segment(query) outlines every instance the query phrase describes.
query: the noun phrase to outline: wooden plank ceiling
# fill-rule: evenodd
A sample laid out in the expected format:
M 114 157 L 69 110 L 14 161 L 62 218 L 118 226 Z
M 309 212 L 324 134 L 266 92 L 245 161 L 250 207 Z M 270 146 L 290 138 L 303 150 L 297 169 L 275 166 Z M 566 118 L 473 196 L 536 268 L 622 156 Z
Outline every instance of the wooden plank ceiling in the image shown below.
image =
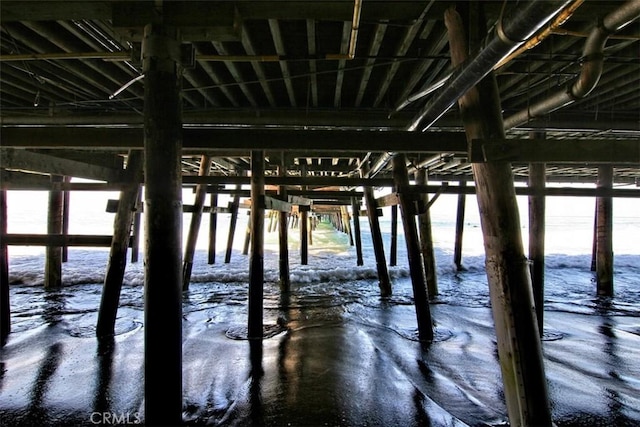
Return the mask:
M 144 79 L 140 60 L 142 27 L 152 20 L 158 6 L 164 9 L 165 22 L 179 27 L 184 44 L 183 108 L 185 128 L 275 128 L 280 130 L 367 131 L 403 131 L 432 94 L 409 102 L 414 94 L 432 87 L 451 72 L 446 29 L 443 22 L 444 11 L 455 1 L 371 0 L 291 1 L 21 1 L 3 0 L 0 4 L 1 33 L 0 46 L 0 117 L 3 128 L 20 126 L 24 139 L 33 138 L 29 131 L 40 126 L 86 126 L 96 128 L 140 128 L 142 121 Z M 507 131 L 510 138 L 526 138 L 531 130 L 544 131 L 550 139 L 638 140 L 640 133 L 640 25 L 637 20 L 609 38 L 604 50 L 604 69 L 597 88 L 587 97 L 569 106 Z M 495 70 L 505 118 L 571 83 L 580 75 L 585 39 L 599 19 L 627 2 L 623 1 L 590 1 L 578 2 L 576 11 L 536 46 L 519 54 Z M 392 137 L 388 147 L 348 152 L 349 144 L 333 153 L 314 153 L 323 143 L 299 141 L 298 154 L 282 152 L 282 148 L 267 154 L 273 170 L 284 159 L 292 174 L 300 175 L 303 169 L 311 176 L 354 176 L 363 157 L 376 160 L 387 151 L 398 150 Z M 471 169 L 464 152 L 455 150 L 432 153 L 417 149 L 408 155 L 414 164 L 422 164 L 435 179 L 454 180 L 467 178 Z M 219 151 L 214 158 L 213 173 L 237 174 L 248 168 L 248 150 L 239 143 L 240 150 Z M 593 165 L 550 165 L 549 174 L 555 179 L 588 180 L 596 174 Z M 508 16 L 521 2 L 486 1 L 482 1 L 490 38 L 500 17 Z M 425 140 L 438 139 L 437 133 L 462 132 L 461 121 L 455 105 L 425 133 Z M 625 165 L 619 169 L 619 182 L 639 182 L 640 174 L 637 167 Z M 198 153 L 184 153 L 184 174 L 196 174 L 200 163 Z M 515 163 L 516 177 L 526 177 L 526 169 Z

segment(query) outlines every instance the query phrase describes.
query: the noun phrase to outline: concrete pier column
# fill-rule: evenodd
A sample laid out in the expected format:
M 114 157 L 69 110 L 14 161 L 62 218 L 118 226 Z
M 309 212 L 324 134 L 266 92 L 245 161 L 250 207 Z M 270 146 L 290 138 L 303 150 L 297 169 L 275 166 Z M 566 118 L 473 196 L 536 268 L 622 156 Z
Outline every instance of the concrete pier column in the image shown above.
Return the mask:
M 552 422 L 539 332 L 535 313 L 529 269 L 522 242 L 520 222 L 511 166 L 508 162 L 474 163 L 472 167 L 475 179 L 486 258 L 486 267 L 505 397 L 511 426 L 551 426 Z M 490 74 L 463 95 L 458 101 L 468 140 L 505 137 L 498 91 L 494 74 Z M 448 30 L 453 67 L 457 66 L 467 59 L 469 52 L 465 27 L 460 16 L 455 9 L 451 8 L 445 12 L 445 24 Z M 483 19 L 477 19 L 468 26 L 478 31 L 470 35 L 470 40 L 480 40 L 486 32 Z
M 264 200 L 265 193 L 264 184 L 265 180 L 264 175 L 264 151 L 251 151 L 251 231 L 249 277 L 248 318 L 248 338 L 262 338 L 263 334 L 263 300 L 264 268 L 264 211 L 265 213 Z
M 429 299 L 424 273 L 419 240 L 415 219 L 415 205 L 409 194 L 405 191 L 409 188 L 409 181 L 406 163 L 406 156 L 403 154 L 397 154 L 392 157 L 394 183 L 400 199 L 400 206 L 412 285 L 416 312 L 419 339 L 423 341 L 429 341 L 433 340 L 433 326 L 430 312 Z
M 11 330 L 10 315 L 10 294 L 9 285 L 8 262 L 8 247 L 0 237 L 0 346 L 4 345 Z M 7 194 L 6 190 L 0 190 L 0 235 L 5 235 L 8 231 L 7 208 Z
M 367 186 L 363 189 L 369 223 L 371 236 L 376 262 L 376 266 L 378 275 L 379 285 L 382 297 L 388 297 L 392 295 L 392 287 L 386 263 L 384 248 L 384 244 L 381 232 L 377 209 L 377 205 L 372 187 Z M 368 164 L 362 164 L 360 170 L 361 176 L 367 176 L 369 168 Z
M 613 296 L 613 251 L 612 238 L 613 224 L 612 226 L 613 207 L 612 196 L 605 196 L 597 197 L 596 202 L 597 206 L 596 227 L 597 232 L 596 247 L 596 265 L 597 291 L 598 295 L 607 296 Z M 613 167 L 609 165 L 598 166 L 598 175 L 597 188 L 611 191 L 613 183 Z
M 183 264 L 183 290 L 188 290 L 193 264 L 198 235 L 199 234 L 202 215 L 206 196 L 207 188 L 206 184 L 197 184 L 195 192 L 194 209 L 192 214 L 190 226 L 187 239 Z M 199 176 L 208 176 L 211 166 L 211 159 L 209 155 L 203 154 L 200 161 Z
M 432 231 L 430 213 L 427 209 L 425 212 L 419 214 L 418 217 L 420 240 L 420 246 L 422 254 L 422 258 L 427 285 L 429 298 L 432 299 L 438 294 L 437 273 Z M 427 185 L 427 173 L 425 169 L 418 169 L 415 174 L 415 179 L 416 185 Z M 423 204 L 426 206 L 428 202 L 428 196 L 425 192 L 421 197 Z
M 48 245 L 46 249 L 44 287 L 50 289 L 62 286 L 62 247 Z M 54 188 L 49 191 L 47 230 L 48 235 L 55 234 L 63 234 L 63 205 L 64 201 L 63 192 L 59 189 Z M 63 182 L 63 176 L 51 176 L 51 182 L 54 184 Z
M 466 194 L 462 190 L 458 197 L 456 221 L 454 251 L 454 263 L 458 271 L 464 270 L 462 263 L 462 246 L 463 238 L 464 224 L 466 201 Z M 466 181 L 460 181 L 459 184 L 460 189 L 463 190 L 466 186 Z
M 127 253 L 132 223 L 134 218 L 136 202 L 139 196 L 139 186 L 142 179 L 143 165 L 143 152 L 139 150 L 129 152 L 127 159 L 127 167 L 126 171 L 128 182 L 127 187 L 121 190 L 118 206 L 114 220 L 114 228 L 108 263 L 103 286 L 96 330 L 96 335 L 100 337 L 113 336 L 123 279 L 126 266 Z
M 144 324 L 145 340 L 145 425 L 178 425 L 182 423 L 182 222 L 181 153 L 182 149 L 181 82 L 178 60 L 174 55 L 180 51 L 176 29 L 160 24 L 150 24 L 145 27 L 142 49 L 144 75 L 144 163 L 145 185 L 145 320 Z
M 529 219 L 529 258 L 531 263 L 530 267 L 533 293 L 536 310 L 536 314 L 540 336 L 543 334 L 544 306 L 544 280 L 545 258 L 545 199 L 544 190 L 546 183 L 546 167 L 544 163 L 531 163 L 529 166 L 529 187 L 533 190 L 534 194 L 528 197 Z M 534 133 L 531 138 L 544 138 L 544 133 Z

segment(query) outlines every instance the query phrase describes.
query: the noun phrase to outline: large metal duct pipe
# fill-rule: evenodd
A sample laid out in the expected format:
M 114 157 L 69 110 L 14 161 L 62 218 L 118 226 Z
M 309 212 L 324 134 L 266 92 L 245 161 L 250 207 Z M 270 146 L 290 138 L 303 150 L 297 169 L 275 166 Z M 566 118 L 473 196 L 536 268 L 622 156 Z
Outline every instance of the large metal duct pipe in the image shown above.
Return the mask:
M 606 16 L 591 32 L 586 40 L 582 56 L 584 61 L 580 74 L 577 79 L 566 88 L 526 108 L 504 120 L 504 128 L 509 129 L 525 123 L 529 120 L 559 109 L 587 96 L 596 86 L 601 76 L 604 62 L 604 47 L 609 36 L 640 17 L 640 0 L 630 0 L 617 9 Z
M 470 59 L 466 65 L 454 72 L 442 91 L 417 114 L 406 129 L 410 131 L 427 129 L 435 123 L 456 101 L 483 78 L 506 56 L 525 42 L 539 29 L 568 4 L 572 0 L 538 0 L 527 4 L 523 7 L 517 9 L 512 17 L 500 21 L 497 26 L 497 33 L 487 46 Z

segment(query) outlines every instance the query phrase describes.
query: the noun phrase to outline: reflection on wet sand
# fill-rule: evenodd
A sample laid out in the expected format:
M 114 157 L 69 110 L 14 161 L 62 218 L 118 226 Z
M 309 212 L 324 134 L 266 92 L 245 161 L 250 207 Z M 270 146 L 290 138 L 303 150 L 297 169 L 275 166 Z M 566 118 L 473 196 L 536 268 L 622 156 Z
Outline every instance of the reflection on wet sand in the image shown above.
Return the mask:
M 416 340 L 415 313 L 411 303 L 410 284 L 396 286 L 394 297 L 380 300 L 374 281 L 356 281 L 340 285 L 314 283 L 294 286 L 290 293 L 281 294 L 275 284 L 265 288 L 265 334 L 263 339 L 246 340 L 246 286 L 194 283 L 184 300 L 183 343 L 183 370 L 184 422 L 189 425 L 344 426 L 459 426 L 498 425 L 507 422 L 490 308 L 474 300 L 468 306 L 452 303 L 452 297 L 443 296 L 431 307 L 436 324 L 436 341 L 427 345 Z M 143 317 L 141 289 L 133 286 L 123 289 L 128 305 L 120 310 L 119 325 L 124 325 L 112 339 L 98 342 L 94 337 L 95 311 L 87 313 L 85 307 L 98 302 L 99 293 L 87 285 L 72 292 L 46 293 L 40 289 L 22 290 L 22 299 L 39 303 L 17 311 L 21 323 L 0 354 L 0 425 L 92 426 L 91 413 L 127 415 L 132 423 L 140 419 L 143 395 Z M 558 426 L 637 425 L 640 421 L 639 340 L 637 316 L 628 310 L 623 313 L 614 301 L 602 299 L 577 313 L 565 311 L 567 304 L 557 304 L 545 316 L 545 330 L 556 338 L 543 342 L 555 422 Z

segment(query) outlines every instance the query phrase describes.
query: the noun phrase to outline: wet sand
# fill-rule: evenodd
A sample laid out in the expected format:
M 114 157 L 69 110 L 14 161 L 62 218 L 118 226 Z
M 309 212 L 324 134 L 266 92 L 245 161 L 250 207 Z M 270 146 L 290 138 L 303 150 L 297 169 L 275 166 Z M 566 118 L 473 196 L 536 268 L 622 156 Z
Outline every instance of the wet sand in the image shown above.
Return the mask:
M 466 304 L 451 298 L 440 298 L 431 307 L 436 326 L 436 341 L 427 345 L 416 341 L 415 320 L 408 279 L 396 279 L 395 295 L 387 301 L 378 298 L 376 281 L 362 280 L 349 282 L 294 285 L 290 296 L 280 296 L 274 283 L 265 285 L 265 340 L 246 341 L 246 285 L 195 283 L 184 299 L 183 366 L 184 422 L 193 425 L 258 426 L 467 426 L 507 425 L 491 312 L 483 296 Z M 93 336 L 101 285 L 73 285 L 49 293 L 36 286 L 17 285 L 12 288 L 13 332 L 0 355 L 0 426 L 87 426 L 117 422 L 135 424 L 143 421 L 143 320 L 142 293 L 140 286 L 124 286 L 115 339 L 99 344 Z M 544 354 L 554 421 L 559 426 L 631 426 L 640 424 L 640 322 L 636 308 L 627 311 L 624 304 L 595 299 L 568 310 L 565 302 L 550 302 L 545 319 Z

